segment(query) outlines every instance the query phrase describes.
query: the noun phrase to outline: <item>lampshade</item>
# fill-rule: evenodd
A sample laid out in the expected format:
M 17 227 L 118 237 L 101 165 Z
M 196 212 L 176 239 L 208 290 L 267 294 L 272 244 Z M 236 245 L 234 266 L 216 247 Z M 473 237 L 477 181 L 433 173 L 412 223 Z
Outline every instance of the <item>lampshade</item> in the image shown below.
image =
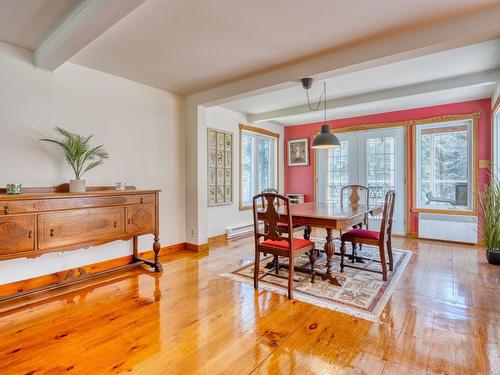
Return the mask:
M 328 124 L 321 125 L 321 132 L 315 136 L 312 142 L 311 148 L 320 149 L 324 149 L 340 147 L 340 141 L 335 135 L 331 133 L 330 128 Z

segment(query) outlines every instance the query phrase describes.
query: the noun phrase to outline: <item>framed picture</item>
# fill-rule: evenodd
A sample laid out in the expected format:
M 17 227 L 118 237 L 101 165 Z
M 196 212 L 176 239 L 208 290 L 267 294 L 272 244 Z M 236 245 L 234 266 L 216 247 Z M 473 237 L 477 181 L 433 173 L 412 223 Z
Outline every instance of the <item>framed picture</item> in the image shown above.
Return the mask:
M 233 203 L 232 190 L 233 192 L 233 133 L 228 132 L 216 129 L 209 128 L 207 140 L 208 152 L 207 158 L 208 176 L 208 206 L 228 205 Z
M 288 140 L 288 166 L 304 166 L 309 165 L 309 157 L 308 142 L 308 138 L 304 138 L 300 139 Z

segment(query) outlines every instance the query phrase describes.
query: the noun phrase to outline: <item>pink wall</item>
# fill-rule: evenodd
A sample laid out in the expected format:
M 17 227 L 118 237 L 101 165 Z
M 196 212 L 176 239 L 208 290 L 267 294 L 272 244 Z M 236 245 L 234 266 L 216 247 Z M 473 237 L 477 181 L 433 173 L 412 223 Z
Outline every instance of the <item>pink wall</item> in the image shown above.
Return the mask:
M 409 121 L 443 115 L 469 114 L 475 112 L 480 112 L 480 117 L 478 123 L 478 154 L 480 160 L 491 160 L 491 98 L 478 100 L 406 110 L 327 121 L 332 129 L 358 125 L 377 124 L 381 123 Z M 285 167 L 284 171 L 285 187 L 285 193 L 304 193 L 306 201 L 314 201 L 314 152 L 310 152 L 310 162 L 309 166 L 288 167 L 288 153 L 285 147 Z M 318 132 L 322 122 L 285 127 L 284 139 L 286 148 L 288 139 L 309 138 L 311 144 L 314 133 Z M 411 233 L 417 231 L 417 215 L 412 213 L 410 228 Z M 480 187 L 487 179 L 487 171 L 480 168 L 479 173 Z

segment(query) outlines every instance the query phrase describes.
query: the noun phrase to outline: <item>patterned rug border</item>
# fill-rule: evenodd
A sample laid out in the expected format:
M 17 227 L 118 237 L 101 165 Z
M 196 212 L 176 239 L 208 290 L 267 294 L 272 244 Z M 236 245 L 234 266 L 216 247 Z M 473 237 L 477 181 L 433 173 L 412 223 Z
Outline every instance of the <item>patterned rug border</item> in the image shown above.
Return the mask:
M 384 291 L 383 294 L 372 312 L 364 311 L 361 309 L 353 306 L 349 306 L 336 301 L 326 301 L 319 297 L 310 295 L 295 289 L 293 298 L 301 301 L 353 316 L 377 323 L 381 323 L 379 318 L 381 314 L 398 283 L 412 256 L 412 251 L 401 249 L 393 249 L 406 254 L 402 259 L 395 272 L 390 274 L 390 282 L 388 286 Z M 229 273 L 223 273 L 218 275 L 223 277 L 249 285 L 253 287 L 253 279 L 243 276 L 235 274 L 237 272 L 247 267 L 251 266 L 255 262 L 251 262 L 236 269 Z M 261 279 L 259 282 L 259 290 L 263 289 L 283 295 L 287 296 L 287 292 L 286 288 L 274 285 Z M 322 239 L 316 239 L 319 241 Z

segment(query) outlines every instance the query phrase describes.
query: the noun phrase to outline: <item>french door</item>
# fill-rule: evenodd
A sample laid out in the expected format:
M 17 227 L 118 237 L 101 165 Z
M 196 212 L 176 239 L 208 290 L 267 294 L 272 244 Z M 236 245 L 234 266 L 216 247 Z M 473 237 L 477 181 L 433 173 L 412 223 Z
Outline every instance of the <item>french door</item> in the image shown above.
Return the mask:
M 385 192 L 392 189 L 396 191 L 396 201 L 393 228 L 394 233 L 405 233 L 405 172 L 404 127 L 399 127 L 376 130 L 340 133 L 336 134 L 342 144 L 340 148 L 324 150 L 316 150 L 316 196 L 318 201 L 340 201 L 340 190 L 344 185 L 358 184 L 368 186 L 370 190 L 370 203 L 384 203 Z M 374 217 L 370 219 L 370 229 L 377 230 L 380 225 L 381 217 Z

